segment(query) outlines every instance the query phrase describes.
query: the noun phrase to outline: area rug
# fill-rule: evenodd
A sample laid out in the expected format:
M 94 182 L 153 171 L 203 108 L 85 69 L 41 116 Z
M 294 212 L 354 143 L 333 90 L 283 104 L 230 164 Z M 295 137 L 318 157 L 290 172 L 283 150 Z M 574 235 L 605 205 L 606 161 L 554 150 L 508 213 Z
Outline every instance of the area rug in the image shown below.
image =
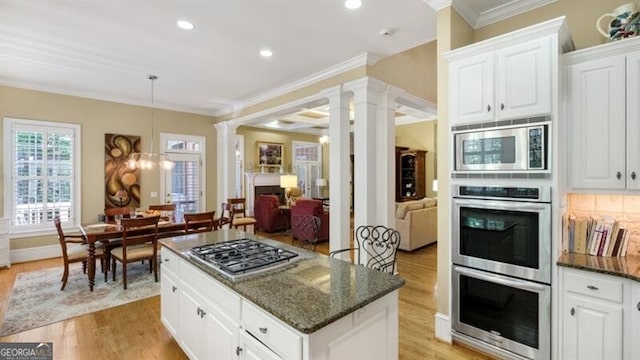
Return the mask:
M 127 290 L 123 290 L 121 267 L 119 263 L 116 275 L 116 281 L 113 281 L 109 272 L 109 281 L 105 283 L 103 274 L 97 269 L 94 291 L 89 291 L 87 275 L 82 273 L 82 266 L 78 264 L 71 264 L 69 278 L 64 291 L 60 290 L 63 271 L 62 267 L 22 273 L 18 274 L 12 291 L 5 316 L 0 329 L 0 337 L 39 327 L 78 316 L 158 295 L 160 291 L 160 282 L 154 282 L 154 276 L 148 271 L 148 263 L 143 264 L 133 264 L 128 265 Z

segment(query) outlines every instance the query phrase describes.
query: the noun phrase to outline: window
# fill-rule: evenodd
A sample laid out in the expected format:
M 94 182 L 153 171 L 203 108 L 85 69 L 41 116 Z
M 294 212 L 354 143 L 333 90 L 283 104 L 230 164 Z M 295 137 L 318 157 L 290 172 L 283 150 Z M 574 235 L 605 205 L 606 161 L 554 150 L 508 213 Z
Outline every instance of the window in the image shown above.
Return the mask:
M 80 144 L 80 126 L 71 124 L 4 118 L 4 215 L 11 215 L 11 234 L 29 236 L 50 232 L 54 231 L 53 218 L 59 215 L 64 226 L 78 225 L 80 210 L 80 158 L 79 154 Z
M 197 136 L 161 133 L 162 150 L 175 164 L 174 168 L 163 172 L 161 179 L 161 187 L 163 191 L 163 196 L 160 200 L 164 203 L 171 203 L 176 204 L 175 221 L 182 221 L 184 213 L 191 213 L 203 211 L 206 207 L 204 202 L 205 196 L 204 186 L 206 173 L 204 168 L 205 148 L 205 138 Z
M 293 169 L 297 176 L 298 184 L 302 191 L 305 197 L 319 197 L 321 194 L 316 184 L 316 180 L 322 177 L 322 145 L 316 143 L 293 141 Z

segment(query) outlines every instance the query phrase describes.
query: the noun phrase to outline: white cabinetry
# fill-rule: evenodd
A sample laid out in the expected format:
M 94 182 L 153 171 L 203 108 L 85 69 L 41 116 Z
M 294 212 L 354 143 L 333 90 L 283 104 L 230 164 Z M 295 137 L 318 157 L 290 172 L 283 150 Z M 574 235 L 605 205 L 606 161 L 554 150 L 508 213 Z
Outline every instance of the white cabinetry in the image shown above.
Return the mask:
M 172 336 L 176 337 L 177 330 L 179 322 L 178 312 L 169 310 L 179 308 L 180 289 L 178 286 L 178 281 L 177 274 L 179 270 L 178 266 L 179 262 L 177 256 L 169 251 L 163 250 L 161 253 L 162 260 L 161 267 L 161 320 Z
M 627 42 L 617 42 L 583 50 L 567 55 L 568 73 L 569 129 L 568 133 L 569 149 L 569 186 L 574 189 L 587 189 L 640 190 L 640 124 L 638 120 L 640 116 L 640 39 L 631 39 Z
M 9 234 L 10 218 L 0 218 L 0 267 L 10 267 L 11 263 L 10 262 L 10 239 Z
M 298 360 L 335 360 L 360 358 L 385 360 L 398 358 L 398 292 L 394 291 L 352 313 L 339 319 L 311 334 L 301 333 L 234 292 L 164 247 L 162 251 L 161 317 L 163 322 L 190 359 L 250 359 L 273 360 L 277 359 Z
M 632 341 L 630 353 L 630 359 L 640 359 L 640 341 L 637 340 L 640 339 L 640 283 L 638 282 L 632 281 L 630 313 L 629 319 L 631 323 L 631 339 L 635 339 Z
M 562 304 L 560 317 L 561 323 L 561 337 L 558 343 L 560 347 L 560 358 L 568 360 L 575 359 L 611 359 L 638 359 L 640 354 L 640 348 L 635 340 L 640 334 L 639 324 L 640 312 L 635 307 L 640 298 L 640 288 L 638 283 L 624 278 L 568 268 L 560 267 Z
M 546 115 L 552 113 L 552 38 L 547 36 L 485 53 L 468 58 L 452 61 L 450 65 L 450 122 L 452 126 L 498 120 L 519 118 L 537 115 Z M 465 51 L 474 46 L 470 45 Z

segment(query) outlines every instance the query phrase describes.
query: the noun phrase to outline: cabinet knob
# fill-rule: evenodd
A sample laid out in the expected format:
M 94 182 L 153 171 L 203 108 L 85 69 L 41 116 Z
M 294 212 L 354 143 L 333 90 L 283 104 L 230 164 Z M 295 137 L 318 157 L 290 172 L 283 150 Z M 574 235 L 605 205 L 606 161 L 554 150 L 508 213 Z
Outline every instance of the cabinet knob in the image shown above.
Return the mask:
M 620 171 L 619 170 L 616 174 L 617 179 L 621 179 L 621 175 L 622 175 Z
M 592 285 L 588 285 L 590 286 L 587 286 L 587 288 L 594 291 L 598 290 L 598 287 Z
M 504 111 L 504 105 L 502 102 L 500 107 L 502 111 L 503 109 Z
M 573 308 L 571 308 L 570 313 L 573 317 L 575 314 L 575 309 Z
M 491 110 L 491 106 L 489 105 L 487 105 L 487 112 L 490 112 Z
M 637 306 L 638 311 L 640 311 L 640 301 L 639 303 L 638 301 Z
M 198 307 L 197 310 L 197 312 L 196 312 L 199 317 L 200 315 L 202 310 Z
M 264 334 L 268 333 L 267 332 L 267 328 L 265 327 L 261 327 L 259 328 L 260 332 L 262 332 Z
M 175 286 L 173 286 L 172 289 L 173 292 L 175 293 L 177 289 L 177 287 Z
M 203 318 L 206 314 L 207 313 L 203 310 L 201 310 L 200 315 L 201 318 Z
M 632 180 L 636 180 L 636 173 L 634 170 L 631 174 L 631 178 Z
M 167 262 L 169 262 L 170 259 L 162 259 L 162 261 Z
M 235 351 L 237 356 L 239 356 L 242 351 L 242 348 L 238 347 L 240 346 L 237 346 Z

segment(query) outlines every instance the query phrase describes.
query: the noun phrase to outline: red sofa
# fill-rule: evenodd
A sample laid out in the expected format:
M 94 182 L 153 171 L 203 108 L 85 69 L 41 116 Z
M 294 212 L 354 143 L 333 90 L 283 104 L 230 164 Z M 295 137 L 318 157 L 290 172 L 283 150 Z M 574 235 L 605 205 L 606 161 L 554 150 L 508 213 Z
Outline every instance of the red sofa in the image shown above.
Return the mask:
M 287 219 L 287 213 L 279 209 L 279 197 L 276 195 L 267 195 L 261 194 L 256 197 L 254 208 L 254 217 L 256 220 L 255 228 L 267 232 L 274 232 L 284 230 L 287 228 L 289 219 Z
M 320 225 L 320 229 L 318 237 L 318 241 L 320 242 L 329 240 L 329 212 L 324 212 L 322 201 L 318 200 L 306 199 L 298 199 L 295 204 L 291 208 L 291 216 L 300 215 L 313 215 L 319 217 L 321 222 Z M 295 238 L 295 229 L 293 229 L 293 235 Z

